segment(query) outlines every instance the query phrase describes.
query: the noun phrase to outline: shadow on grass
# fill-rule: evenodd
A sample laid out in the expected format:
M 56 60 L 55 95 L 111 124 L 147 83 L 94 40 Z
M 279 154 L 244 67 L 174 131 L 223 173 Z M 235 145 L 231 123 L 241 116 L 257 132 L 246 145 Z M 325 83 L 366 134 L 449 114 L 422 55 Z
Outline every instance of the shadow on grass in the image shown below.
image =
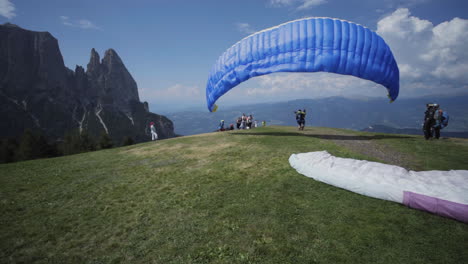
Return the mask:
M 392 139 L 403 139 L 412 138 L 412 137 L 396 135 L 372 135 L 368 136 L 364 135 L 334 135 L 312 134 L 308 134 L 296 132 L 274 132 L 268 133 L 270 132 L 256 133 L 248 133 L 250 132 L 244 133 L 234 132 L 230 134 L 237 135 L 242 135 L 265 136 L 296 136 L 311 137 L 328 140 L 369 140 Z

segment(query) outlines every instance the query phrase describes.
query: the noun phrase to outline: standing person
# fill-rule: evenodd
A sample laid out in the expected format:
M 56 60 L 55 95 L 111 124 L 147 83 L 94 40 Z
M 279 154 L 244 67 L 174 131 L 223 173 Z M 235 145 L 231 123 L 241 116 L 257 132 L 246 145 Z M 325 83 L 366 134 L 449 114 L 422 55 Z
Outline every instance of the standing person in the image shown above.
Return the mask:
M 298 124 L 298 130 L 300 130 L 301 125 L 300 121 L 300 117 L 302 112 L 301 109 L 296 110 L 298 111 L 294 111 L 297 124 Z
M 264 119 L 262 122 L 262 126 L 265 127 L 266 125 L 266 121 Z
M 152 141 L 157 140 L 158 138 L 158 134 L 157 136 L 156 130 L 154 124 L 154 122 L 151 122 L 150 124 L 150 128 L 152 137 Z
M 225 130 L 224 127 L 224 120 L 220 120 L 219 126 L 218 127 L 218 131 L 224 131 Z
M 245 129 L 246 127 L 246 120 L 247 116 L 246 118 L 245 114 L 242 115 L 241 124 L 241 129 Z
M 251 115 L 247 117 L 247 129 L 251 129 L 252 123 L 252 116 Z
M 241 125 L 241 117 L 238 117 L 236 123 L 237 130 L 238 129 L 240 129 Z
M 301 109 L 298 109 L 298 110 L 294 112 L 296 116 L 296 120 L 298 125 L 298 130 L 304 130 L 305 122 L 305 114 L 306 116 L 305 108 L 303 112 Z
M 449 117 L 447 113 L 441 109 L 438 109 L 435 113 L 434 115 L 435 123 L 434 127 L 433 127 L 435 135 L 435 138 L 438 139 L 440 138 L 440 130 L 447 126 L 448 124 Z
M 434 117 L 438 109 L 439 105 L 434 103 L 430 104 L 426 104 L 426 108 L 427 108 L 425 112 L 423 130 L 425 139 L 428 140 L 428 139 L 433 137 L 435 123 L 436 121 Z

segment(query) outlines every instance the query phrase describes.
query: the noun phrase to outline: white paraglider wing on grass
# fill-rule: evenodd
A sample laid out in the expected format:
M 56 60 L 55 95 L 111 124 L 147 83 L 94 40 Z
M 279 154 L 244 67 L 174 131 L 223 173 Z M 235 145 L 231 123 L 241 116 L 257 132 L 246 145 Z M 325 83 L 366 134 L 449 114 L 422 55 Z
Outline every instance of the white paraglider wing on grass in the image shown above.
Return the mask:
M 453 218 L 468 223 L 468 170 L 436 171 L 410 171 L 398 166 L 353 159 L 335 157 L 325 151 L 305 153 L 293 154 L 289 159 L 290 165 L 300 173 L 306 176 L 325 183 L 367 196 L 401 203 L 414 208 L 424 210 L 444 216 Z

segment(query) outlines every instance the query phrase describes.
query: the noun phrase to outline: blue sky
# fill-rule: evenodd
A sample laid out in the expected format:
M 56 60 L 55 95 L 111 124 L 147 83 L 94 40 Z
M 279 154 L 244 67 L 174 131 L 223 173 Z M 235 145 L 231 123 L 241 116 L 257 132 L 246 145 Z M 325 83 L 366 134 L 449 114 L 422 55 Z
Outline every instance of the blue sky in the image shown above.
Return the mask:
M 143 0 L 135 1 L 113 0 L 74 1 L 62 0 L 0 0 L 0 23 L 10 22 L 27 29 L 38 31 L 48 31 L 58 39 L 66 66 L 72 69 L 77 65 L 87 66 L 91 48 L 95 48 L 101 56 L 108 47 L 115 49 L 138 84 L 140 101 L 149 101 L 152 112 L 165 112 L 179 110 L 186 107 L 195 107 L 202 110 L 206 110 L 205 93 L 206 80 L 211 67 L 222 53 L 236 42 L 254 32 L 299 18 L 314 16 L 339 18 L 359 23 L 379 33 L 390 46 L 399 64 L 401 75 L 400 98 L 443 94 L 459 94 L 468 92 L 468 52 L 464 43 L 468 37 L 468 1 L 454 0 L 234 0 Z M 351 97 L 365 96 L 386 97 L 386 90 L 370 82 L 356 78 L 325 73 L 286 74 L 282 73 L 253 78 L 230 91 L 218 101 L 217 105 L 233 105 L 241 103 L 255 103 L 341 95 Z

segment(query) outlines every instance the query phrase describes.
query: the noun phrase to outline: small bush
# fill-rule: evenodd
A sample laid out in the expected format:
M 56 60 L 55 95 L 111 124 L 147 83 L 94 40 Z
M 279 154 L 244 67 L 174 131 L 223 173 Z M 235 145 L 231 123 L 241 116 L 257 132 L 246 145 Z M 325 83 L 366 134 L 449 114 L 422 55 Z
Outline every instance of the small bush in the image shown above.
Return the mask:
M 123 139 L 123 141 L 122 145 L 125 146 L 133 145 L 134 143 L 134 141 L 131 137 L 127 136 Z
M 103 131 L 101 134 L 99 142 L 99 145 L 101 149 L 106 149 L 111 148 L 113 147 L 113 143 L 109 136 L 106 132 Z

